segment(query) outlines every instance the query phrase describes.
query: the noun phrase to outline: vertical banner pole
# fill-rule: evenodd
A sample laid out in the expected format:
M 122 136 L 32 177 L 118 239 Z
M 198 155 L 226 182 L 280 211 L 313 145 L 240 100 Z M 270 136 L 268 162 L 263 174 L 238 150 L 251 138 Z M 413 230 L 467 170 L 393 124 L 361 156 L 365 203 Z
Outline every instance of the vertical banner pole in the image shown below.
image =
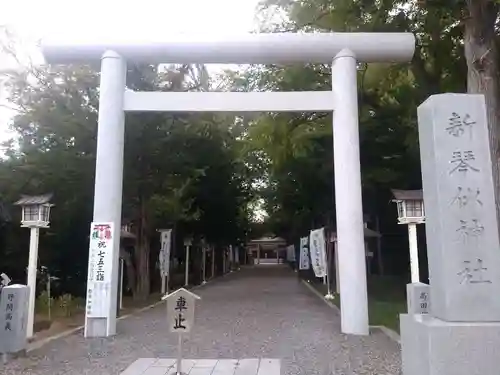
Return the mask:
M 331 290 L 331 253 L 332 249 L 331 242 L 331 232 L 329 231 L 325 231 L 326 242 L 325 251 L 326 264 L 327 286 L 327 294 L 325 295 L 325 299 L 329 300 L 333 300 L 335 298 L 334 297 Z

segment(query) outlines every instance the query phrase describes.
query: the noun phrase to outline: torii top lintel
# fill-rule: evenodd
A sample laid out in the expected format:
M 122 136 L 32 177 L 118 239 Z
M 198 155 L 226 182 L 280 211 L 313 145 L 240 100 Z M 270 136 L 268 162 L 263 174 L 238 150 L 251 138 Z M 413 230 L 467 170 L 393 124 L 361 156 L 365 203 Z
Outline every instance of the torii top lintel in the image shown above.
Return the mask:
M 42 51 L 47 63 L 65 64 L 70 63 L 89 63 L 100 60 L 104 52 L 111 50 L 119 54 L 129 61 L 153 63 L 202 63 L 233 64 L 274 64 L 297 63 L 330 63 L 341 50 L 348 49 L 353 52 L 359 62 L 406 62 L 411 60 L 415 49 L 415 39 L 412 33 L 262 33 L 258 34 L 228 35 L 223 38 L 179 35 L 170 39 L 156 36 L 151 39 L 122 40 L 118 38 L 107 40 L 78 40 L 72 41 L 52 39 L 42 40 Z

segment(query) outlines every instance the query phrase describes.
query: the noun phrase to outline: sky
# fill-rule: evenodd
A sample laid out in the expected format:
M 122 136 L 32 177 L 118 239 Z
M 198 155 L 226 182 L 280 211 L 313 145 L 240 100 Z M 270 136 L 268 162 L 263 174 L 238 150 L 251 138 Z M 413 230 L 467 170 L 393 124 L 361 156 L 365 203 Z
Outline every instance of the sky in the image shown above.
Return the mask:
M 70 41 L 84 35 L 100 38 L 119 36 L 123 38 L 132 37 L 146 37 L 153 34 L 166 33 L 173 35 L 181 33 L 204 35 L 204 36 L 243 33 L 249 32 L 255 29 L 255 11 L 259 0 L 107 0 L 87 0 L 83 1 L 69 0 L 1 0 L 0 26 L 7 26 L 22 42 L 24 52 L 37 63 L 42 63 L 43 59 L 36 47 L 37 41 L 45 37 L 62 36 Z M 0 142 L 9 138 L 7 125 L 14 112 L 0 106 Z M 17 63 L 0 55 L 0 71 L 15 68 Z M 0 83 L 0 104 L 6 99 Z

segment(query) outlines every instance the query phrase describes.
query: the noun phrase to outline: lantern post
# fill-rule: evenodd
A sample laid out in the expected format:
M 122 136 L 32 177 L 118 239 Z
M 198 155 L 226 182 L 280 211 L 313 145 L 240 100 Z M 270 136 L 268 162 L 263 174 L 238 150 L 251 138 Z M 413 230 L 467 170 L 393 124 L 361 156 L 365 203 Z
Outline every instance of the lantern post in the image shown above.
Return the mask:
M 45 195 L 31 196 L 24 195 L 14 204 L 22 207 L 21 227 L 26 227 L 30 229 L 29 263 L 27 273 L 27 285 L 29 288 L 29 300 L 27 326 L 27 339 L 32 338 L 34 333 L 34 322 L 36 291 L 36 283 L 38 256 L 39 236 L 40 228 L 49 228 L 50 211 L 53 206 L 50 202 L 53 194 L 43 194 Z
M 392 190 L 394 197 L 393 202 L 397 203 L 398 220 L 399 224 L 404 224 L 408 225 L 409 245 L 411 276 L 411 282 L 416 283 L 420 281 L 419 270 L 418 250 L 417 231 L 417 224 L 421 224 L 425 222 L 425 214 L 424 209 L 423 194 L 422 190 Z

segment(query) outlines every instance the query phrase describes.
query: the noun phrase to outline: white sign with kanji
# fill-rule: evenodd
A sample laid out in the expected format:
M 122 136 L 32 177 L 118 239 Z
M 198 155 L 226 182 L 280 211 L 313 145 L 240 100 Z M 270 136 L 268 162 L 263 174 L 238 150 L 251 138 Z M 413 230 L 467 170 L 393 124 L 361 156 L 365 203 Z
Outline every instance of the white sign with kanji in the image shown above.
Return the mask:
M 307 236 L 305 237 L 300 238 L 300 242 L 299 263 L 299 269 L 302 270 L 306 270 L 310 269 L 309 245 L 309 239 Z
M 168 229 L 166 230 L 160 230 L 161 234 L 160 238 L 161 246 L 159 254 L 159 263 L 160 273 L 163 278 L 169 274 L 170 264 L 171 239 L 172 230 Z
M 286 247 L 287 255 L 287 260 L 291 262 L 295 261 L 295 245 L 290 245 Z
M 162 298 L 162 299 L 167 301 L 167 319 L 170 331 L 170 332 L 181 333 L 189 333 L 194 324 L 195 308 L 196 301 L 202 299 L 198 296 L 182 287 L 174 292 Z
M 112 268 L 114 240 L 114 223 L 110 222 L 104 223 L 92 223 L 90 234 L 89 259 L 86 310 L 87 317 L 107 317 L 109 313 L 108 299 L 107 295 L 111 292 Z
M 326 258 L 324 228 L 319 228 L 321 229 L 311 230 L 310 235 L 310 254 L 312 266 L 316 277 L 323 277 L 327 275 L 326 264 Z

